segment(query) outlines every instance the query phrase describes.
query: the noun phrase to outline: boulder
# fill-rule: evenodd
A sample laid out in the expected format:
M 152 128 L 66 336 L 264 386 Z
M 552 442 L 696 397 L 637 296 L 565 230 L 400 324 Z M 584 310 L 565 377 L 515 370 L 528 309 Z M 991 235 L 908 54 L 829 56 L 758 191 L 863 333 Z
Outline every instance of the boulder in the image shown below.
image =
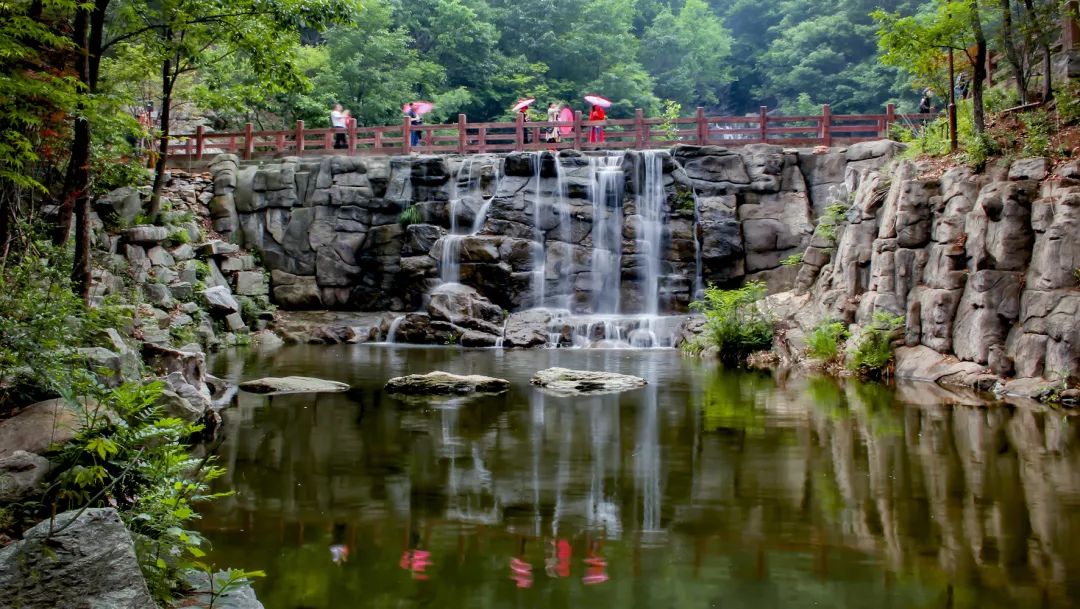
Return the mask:
M 262 603 L 258 600 L 250 583 L 243 583 L 235 582 L 226 588 L 225 584 L 229 581 L 229 572 L 218 572 L 213 574 L 213 585 L 211 585 L 210 575 L 205 572 L 193 570 L 186 573 L 184 577 L 191 591 L 186 598 L 194 603 L 193 607 L 207 607 L 212 601 L 214 609 L 264 609 Z M 214 595 L 212 591 L 220 591 L 224 589 L 224 592 Z M 187 606 L 185 602 L 180 606 Z
M 478 393 L 500 393 L 507 390 L 510 384 L 508 380 L 478 375 L 457 375 L 441 371 L 434 371 L 426 374 L 415 374 L 392 378 L 386 383 L 385 388 L 388 392 L 406 395 L 460 395 Z
M 529 348 L 547 345 L 549 332 L 548 327 L 553 316 L 547 311 L 542 309 L 531 309 L 511 314 L 508 318 L 503 333 L 503 346 L 510 348 Z
M 60 514 L 52 521 L 46 520 L 26 531 L 22 540 L 0 550 L 0 607 L 49 608 L 156 609 L 156 604 L 149 593 L 139 565 L 131 535 L 124 526 L 116 510 L 109 508 L 92 508 L 80 513 L 73 511 Z
M 320 291 L 314 276 L 303 276 L 295 275 L 278 270 L 273 270 L 271 274 L 272 294 L 274 301 L 283 308 L 294 309 L 302 309 L 319 308 L 322 304 Z
M 455 283 L 442 284 L 432 291 L 427 309 L 432 319 L 458 324 L 468 319 L 478 319 L 494 325 L 502 322 L 503 315 L 501 307 L 492 303 L 475 289 L 466 285 Z
M 156 244 L 162 242 L 169 236 L 169 232 L 167 228 L 162 226 L 146 225 L 138 225 L 130 228 L 125 231 L 125 235 L 128 241 L 132 243 L 143 244 Z
M 612 372 L 575 370 L 558 367 L 554 367 L 539 371 L 531 378 L 531 383 L 541 387 L 554 394 L 566 396 L 596 394 L 616 393 L 640 388 L 646 386 L 648 381 L 639 377 Z
M 36 403 L 25 408 L 16 415 L 0 421 L 0 458 L 8 456 L 17 451 L 24 451 L 37 454 L 44 454 L 51 446 L 65 443 L 73 439 L 82 426 L 82 421 L 80 415 L 57 398 Z
M 96 198 L 94 209 L 103 220 L 113 226 L 123 226 L 132 224 L 142 211 L 142 202 L 138 190 L 133 187 L 123 187 Z
M 224 315 L 240 311 L 240 306 L 227 287 L 221 286 L 216 286 L 202 290 L 202 294 L 206 300 L 212 312 L 220 313 Z
M 18 450 L 5 457 L 0 457 L 0 505 L 7 503 L 16 503 L 35 496 L 41 490 L 41 486 L 49 472 L 50 465 L 47 459 L 38 455 L 24 451 Z
M 240 389 L 253 393 L 264 394 L 313 393 L 342 392 L 349 390 L 349 384 L 315 378 L 296 376 L 270 377 L 247 381 L 239 384 Z

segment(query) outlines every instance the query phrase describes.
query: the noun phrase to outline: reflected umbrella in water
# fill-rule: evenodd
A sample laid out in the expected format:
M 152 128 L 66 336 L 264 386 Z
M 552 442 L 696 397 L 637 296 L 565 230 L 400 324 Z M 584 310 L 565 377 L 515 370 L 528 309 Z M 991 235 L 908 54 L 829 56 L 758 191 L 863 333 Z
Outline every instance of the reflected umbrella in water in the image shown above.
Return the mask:
M 519 547 L 518 556 L 512 557 L 510 561 L 510 578 L 515 581 L 517 588 L 531 588 L 533 584 L 532 565 L 524 560 L 525 546 L 526 541 L 523 536 L 519 542 Z
M 582 579 L 583 583 L 587 585 L 595 585 L 603 583 L 609 580 L 610 576 L 606 573 L 607 563 L 605 558 L 599 554 L 602 545 L 601 541 L 597 540 L 589 544 L 587 555 L 584 561 L 586 566 L 586 572 Z

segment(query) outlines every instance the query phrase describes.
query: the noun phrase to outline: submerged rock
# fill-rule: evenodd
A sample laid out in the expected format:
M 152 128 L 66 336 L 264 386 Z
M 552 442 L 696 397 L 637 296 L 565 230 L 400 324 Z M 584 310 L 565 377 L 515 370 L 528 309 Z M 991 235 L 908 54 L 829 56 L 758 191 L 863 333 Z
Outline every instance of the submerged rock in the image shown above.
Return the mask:
M 293 376 L 286 377 L 269 377 L 240 383 L 239 387 L 243 390 L 254 393 L 265 394 L 306 393 L 341 392 L 349 390 L 349 384 L 309 377 Z
M 124 526 L 117 512 L 111 508 L 90 508 L 81 513 L 73 511 L 60 514 L 52 521 L 46 520 L 25 532 L 24 539 L 0 550 L 0 607 L 50 608 L 85 607 L 117 609 L 153 609 L 157 607 L 149 593 L 139 565 L 131 535 Z
M 621 392 L 640 388 L 647 385 L 647 381 L 639 377 L 617 373 L 598 371 L 585 371 L 554 367 L 537 372 L 531 380 L 532 384 L 540 386 L 557 395 L 577 395 Z
M 392 378 L 386 383 L 385 387 L 388 392 L 409 395 L 435 395 L 485 393 L 497 393 L 505 391 L 509 388 L 509 380 L 479 375 L 457 375 L 441 371 L 434 371 L 427 374 L 416 374 Z

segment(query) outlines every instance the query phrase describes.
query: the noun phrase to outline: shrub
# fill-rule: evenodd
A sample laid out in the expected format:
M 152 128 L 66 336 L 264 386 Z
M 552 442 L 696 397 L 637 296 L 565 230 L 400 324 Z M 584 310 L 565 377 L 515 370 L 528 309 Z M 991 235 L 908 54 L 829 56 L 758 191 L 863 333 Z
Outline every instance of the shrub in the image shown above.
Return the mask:
M 802 264 L 804 255 L 802 252 L 800 252 L 787 257 L 781 260 L 781 264 L 785 266 L 798 266 Z
M 772 318 L 757 305 L 767 294 L 766 284 L 760 281 L 751 281 L 741 288 L 725 290 L 712 285 L 705 290 L 704 299 L 690 304 L 692 309 L 704 313 L 706 321 L 702 334 L 696 340 L 702 344 L 685 349 L 690 352 L 713 346 L 719 349 L 721 359 L 728 362 L 739 362 L 752 352 L 771 348 L 774 329 Z
M 839 321 L 824 320 L 815 326 L 807 338 L 807 354 L 826 363 L 835 362 L 842 354 L 841 345 L 849 337 L 849 332 L 845 324 Z
M 853 370 L 865 376 L 876 377 L 888 376 L 894 357 L 892 343 L 895 332 L 904 325 L 904 317 L 880 311 L 874 314 L 872 321 L 862 329 L 853 349 L 849 355 L 848 367 Z
M 419 209 L 415 206 L 410 206 L 399 214 L 398 221 L 401 226 L 406 227 L 413 224 L 417 224 L 422 222 L 422 218 L 420 214 Z
M 1066 125 L 1072 124 L 1080 122 L 1080 80 L 1072 79 L 1064 84 L 1058 91 L 1055 97 L 1059 120 Z
M 1021 114 L 1020 119 L 1025 129 L 1023 153 L 1028 155 L 1035 156 L 1047 156 L 1050 152 L 1051 136 L 1055 128 L 1048 114 L 1042 109 Z

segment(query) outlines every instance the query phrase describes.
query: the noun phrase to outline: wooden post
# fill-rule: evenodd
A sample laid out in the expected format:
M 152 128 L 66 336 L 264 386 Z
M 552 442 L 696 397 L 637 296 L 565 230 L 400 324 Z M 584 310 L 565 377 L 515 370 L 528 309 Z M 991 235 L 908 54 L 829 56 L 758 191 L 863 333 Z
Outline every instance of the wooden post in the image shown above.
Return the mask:
M 184 153 L 189 161 L 193 155 L 193 141 L 191 137 L 186 137 L 184 141 Z
M 204 126 L 200 125 L 196 127 L 195 142 L 195 154 L 196 160 L 202 160 L 204 151 Z
M 403 154 L 409 154 L 411 151 L 411 117 L 405 116 L 403 123 L 403 133 L 402 150 Z
M 518 112 L 516 116 L 515 137 L 515 151 L 522 151 L 524 147 L 524 113 Z
M 824 146 L 832 146 L 831 131 L 831 109 L 829 104 L 823 104 L 822 108 L 821 131 L 820 135 Z
M 583 135 L 582 120 L 582 113 L 580 110 L 574 112 L 574 150 L 581 150 Z
M 487 151 L 487 126 L 481 126 L 478 130 L 478 147 L 476 151 L 482 153 Z
M 276 149 L 278 153 L 284 152 L 285 148 L 285 136 L 284 132 L 278 132 L 275 139 L 276 145 Z
M 696 107 L 697 144 L 701 146 L 706 145 L 708 137 L 707 124 L 703 107 Z
M 759 137 L 761 142 L 763 143 L 767 141 L 767 106 L 759 106 Z
M 243 158 L 246 160 L 250 160 L 254 152 L 253 124 L 249 122 L 245 126 L 245 137 Z
M 955 103 L 950 103 L 948 107 L 949 134 L 950 140 L 950 152 L 956 152 L 958 148 L 957 119 L 956 108 Z
M 464 154 L 466 151 L 467 143 L 466 139 L 467 135 L 467 119 L 465 113 L 459 113 L 458 118 L 458 150 L 459 154 Z
M 635 148 L 640 150 L 645 148 L 644 131 L 644 122 L 643 111 L 640 107 L 635 110 Z
M 383 153 L 383 127 L 375 127 L 373 135 L 374 140 L 373 147 L 373 151 L 376 153 Z
M 891 129 L 895 119 L 895 104 L 889 103 L 886 107 L 886 115 L 884 129 L 881 137 L 888 139 L 891 135 Z
M 333 135 L 332 130 L 325 132 L 323 140 L 323 150 L 333 150 Z
M 235 153 L 238 148 L 235 134 L 229 135 L 228 150 L 231 153 Z
M 297 156 L 303 156 L 305 151 L 304 130 L 305 125 L 303 120 L 297 120 L 296 125 L 294 139 L 294 149 Z
M 355 154 L 356 144 L 356 129 L 357 123 L 355 118 L 348 118 L 347 129 L 348 155 L 351 156 Z

